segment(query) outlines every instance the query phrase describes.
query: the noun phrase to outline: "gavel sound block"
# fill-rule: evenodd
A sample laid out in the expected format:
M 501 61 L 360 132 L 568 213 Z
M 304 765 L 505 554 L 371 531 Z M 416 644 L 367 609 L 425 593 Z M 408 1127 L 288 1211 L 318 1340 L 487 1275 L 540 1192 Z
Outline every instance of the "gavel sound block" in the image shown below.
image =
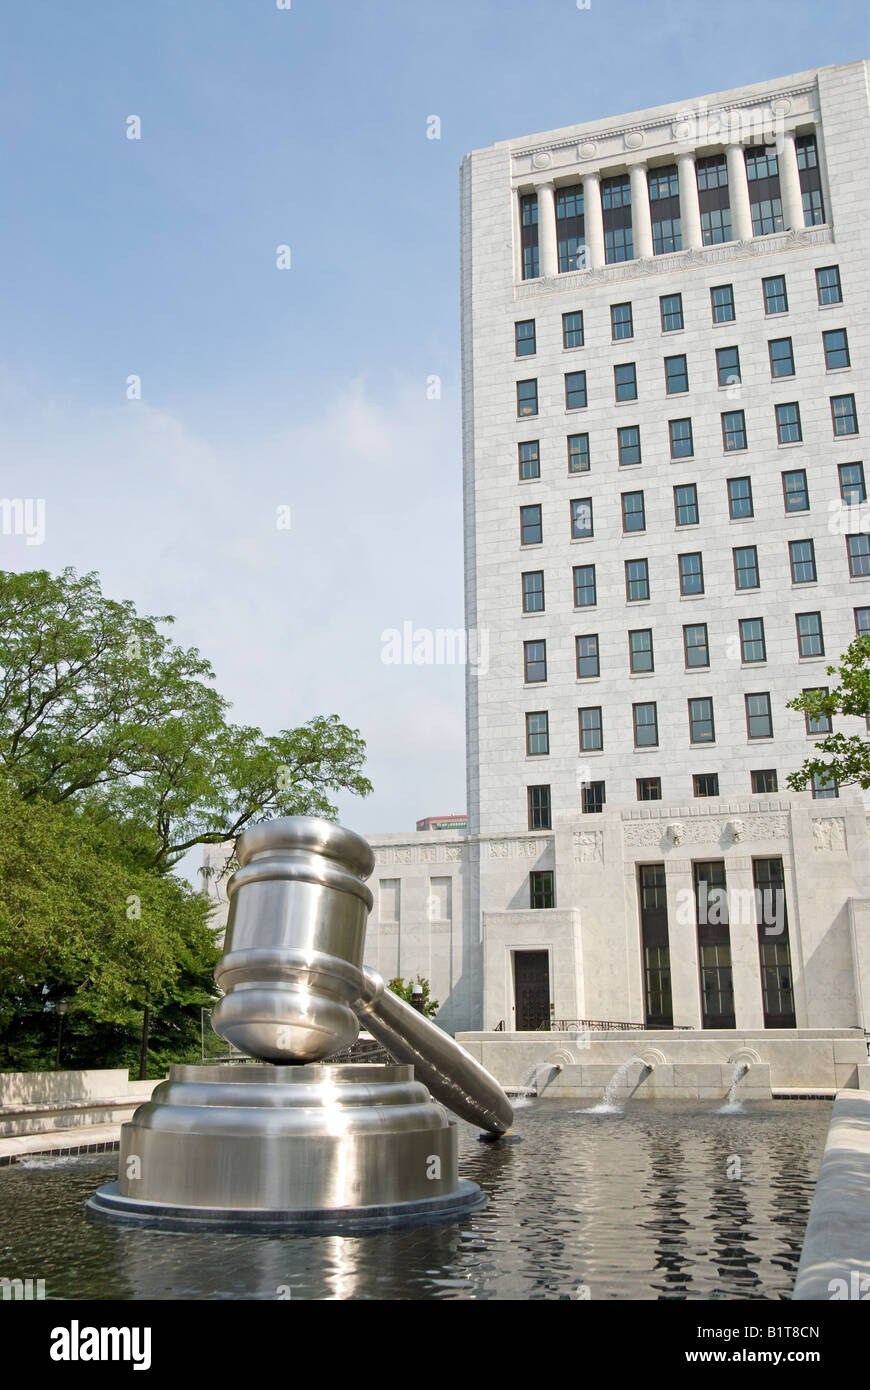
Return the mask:
M 237 844 L 238 869 L 228 884 L 230 907 L 224 952 L 215 973 L 224 994 L 212 1017 L 218 1033 L 264 1065 L 176 1066 L 122 1130 L 118 1181 L 95 1192 L 88 1205 L 100 1215 L 172 1228 L 262 1229 L 383 1224 L 455 1216 L 483 1200 L 477 1185 L 458 1178 L 456 1132 L 443 1106 L 497 1136 L 508 1130 L 512 1117 L 511 1105 L 496 1081 L 446 1034 L 386 989 L 379 975 L 362 967 L 366 921 L 373 901 L 366 883 L 375 861 L 365 840 L 340 826 L 311 817 L 288 817 L 264 823 L 242 834 Z M 398 1065 L 321 1065 L 322 1059 L 351 1044 L 358 1035 L 360 1019 L 391 1053 Z

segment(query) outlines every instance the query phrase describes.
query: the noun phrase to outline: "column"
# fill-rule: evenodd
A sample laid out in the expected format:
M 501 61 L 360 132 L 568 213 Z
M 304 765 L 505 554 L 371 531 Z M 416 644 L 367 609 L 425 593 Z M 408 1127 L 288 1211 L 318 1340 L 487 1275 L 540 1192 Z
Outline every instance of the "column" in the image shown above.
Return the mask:
M 541 277 L 555 277 L 558 273 L 558 255 L 556 227 L 554 185 L 551 181 L 537 186 L 538 212 L 539 267 Z
M 728 144 L 726 152 L 733 240 L 749 240 L 753 236 L 748 185 L 743 147 L 738 143 Z
M 700 1030 L 702 1023 L 698 947 L 694 889 L 691 860 L 665 859 L 667 899 L 668 930 L 673 1016 L 674 1025 L 687 1025 Z
M 635 258 L 646 259 L 653 255 L 653 244 L 646 161 L 638 161 L 630 166 L 633 250 Z
M 784 228 L 788 230 L 797 230 L 804 226 L 803 204 L 796 150 L 794 132 L 784 133 L 777 145 L 779 176 Z
M 682 244 L 683 250 L 700 248 L 703 243 L 697 181 L 694 154 L 690 152 L 679 155 L 677 161 L 680 197 Z
M 757 923 L 751 858 L 734 858 L 726 860 L 726 876 L 729 899 L 729 934 L 735 1010 L 735 1025 L 738 1030 L 763 1030 L 764 1021 Z
M 583 176 L 584 204 L 584 220 L 586 251 L 586 269 L 594 269 L 603 267 L 605 263 L 604 235 L 599 176 L 593 173 Z

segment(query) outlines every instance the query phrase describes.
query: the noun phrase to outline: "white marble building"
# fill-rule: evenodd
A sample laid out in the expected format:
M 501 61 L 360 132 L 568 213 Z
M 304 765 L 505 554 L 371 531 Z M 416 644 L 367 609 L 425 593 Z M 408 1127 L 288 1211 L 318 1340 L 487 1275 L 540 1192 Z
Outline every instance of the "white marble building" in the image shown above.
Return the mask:
M 464 487 L 467 628 L 478 636 L 467 678 L 468 830 L 370 836 L 378 857 L 367 959 L 385 975 L 427 976 L 447 1029 L 536 1028 L 549 1017 L 715 1028 L 870 1028 L 870 852 L 864 796 L 852 787 L 791 794 L 785 782 L 819 737 L 786 703 L 803 689 L 827 685 L 826 667 L 870 621 L 870 517 L 865 500 L 868 185 L 865 156 L 870 139 L 867 63 L 858 62 L 506 142 L 466 155 L 461 171 Z

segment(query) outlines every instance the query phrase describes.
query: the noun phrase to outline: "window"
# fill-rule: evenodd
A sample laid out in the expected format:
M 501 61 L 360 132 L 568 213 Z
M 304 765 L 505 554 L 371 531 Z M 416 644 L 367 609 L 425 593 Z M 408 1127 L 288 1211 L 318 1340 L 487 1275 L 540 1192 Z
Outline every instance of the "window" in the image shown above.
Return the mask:
M 605 784 L 602 780 L 583 784 L 581 791 L 581 810 L 583 814 L 596 814 L 602 812 L 605 801 Z
M 753 231 L 754 236 L 769 235 L 783 230 L 783 223 L 781 202 L 780 198 L 761 199 L 757 202 L 750 203 Z
M 582 183 L 557 189 L 555 202 L 558 257 L 558 268 L 560 273 L 585 268 L 585 227 L 583 191 Z
M 605 230 L 605 260 L 607 264 L 615 263 L 633 259 L 633 244 L 631 227 L 625 228 L 614 228 Z
M 544 597 L 544 576 L 542 571 L 522 573 L 522 610 L 527 613 L 544 611 L 545 604 Z
M 655 702 L 633 704 L 634 743 L 636 748 L 658 746 L 657 709 Z
M 806 471 L 801 469 L 782 472 L 782 479 L 785 511 L 788 513 L 806 511 L 810 508 Z
M 620 427 L 617 432 L 618 438 L 618 453 L 620 466 L 633 466 L 641 464 L 641 453 L 640 432 L 638 426 Z
M 540 504 L 527 505 L 520 508 L 521 533 L 521 545 L 527 545 L 538 544 L 542 543 L 542 509 Z
M 854 611 L 856 634 L 861 636 L 870 634 L 870 607 L 856 607 Z
M 649 197 L 652 202 L 679 196 L 678 174 L 676 166 L 668 166 L 651 170 L 648 175 Z
M 846 536 L 849 570 L 851 577 L 865 577 L 870 575 L 870 536 L 863 534 Z
M 678 555 L 680 586 L 681 595 L 703 594 L 704 590 L 703 569 L 701 552 Z
M 537 379 L 530 379 L 517 382 L 517 417 L 524 417 L 537 415 L 538 409 Z
M 574 589 L 574 603 L 575 607 L 595 606 L 597 601 L 595 565 L 591 565 L 575 566 L 573 571 Z
M 721 414 L 723 438 L 723 445 L 726 452 L 747 449 L 747 444 L 744 411 L 740 410 L 732 412 L 725 412 Z
M 644 801 L 661 800 L 661 779 L 658 777 L 636 778 L 636 795 L 638 801 Z
M 689 388 L 687 365 L 687 358 L 683 355 L 664 358 L 666 385 L 667 394 L 675 394 L 687 392 Z
M 762 284 L 763 290 L 765 315 L 770 316 L 787 312 L 788 308 L 786 281 L 784 276 L 774 276 L 763 279 Z
M 842 294 L 839 267 L 835 265 L 826 267 L 817 268 L 815 273 L 818 301 L 820 306 L 842 302 Z
M 731 219 L 729 199 L 727 163 L 724 154 L 695 158 L 696 174 L 701 221 L 702 241 L 705 246 L 718 244 L 732 240 Z
M 693 791 L 695 797 L 719 797 L 719 780 L 717 772 L 708 774 L 693 774 Z
M 593 515 L 591 498 L 573 499 L 570 504 L 571 530 L 571 535 L 573 539 L 589 538 L 593 536 Z
M 651 629 L 628 631 L 629 644 L 630 672 L 635 673 L 651 673 L 654 669 L 653 635 Z
M 645 531 L 645 518 L 644 495 L 642 491 L 633 492 L 623 493 L 621 497 L 622 509 L 622 524 L 624 533 Z
M 671 332 L 683 329 L 684 325 L 682 297 L 680 293 L 660 296 L 660 304 L 661 324 L 663 332 Z
M 795 1026 L 794 1001 L 787 926 L 787 916 L 782 859 L 754 859 L 753 872 L 758 930 L 764 1024 L 766 1028 Z
M 739 351 L 736 346 L 716 349 L 717 378 L 719 387 L 727 387 L 740 383 L 741 377 Z
M 515 351 L 517 357 L 536 354 L 536 341 L 535 320 L 515 322 Z
M 610 309 L 612 338 L 613 341 L 633 338 L 633 324 L 632 307 L 630 302 L 612 305 Z
M 837 370 L 850 367 L 851 363 L 848 345 L 847 333 L 845 329 L 826 331 L 822 335 L 824 348 L 826 368 L 830 370 Z
M 538 711 L 536 712 L 527 712 L 525 716 L 526 732 L 526 750 L 528 756 L 540 756 L 549 754 L 549 738 L 548 711 Z
M 751 770 L 751 789 L 754 794 L 770 794 L 778 791 L 777 771 L 773 769 Z
M 831 397 L 831 404 L 834 436 L 838 437 L 858 433 L 857 417 L 854 394 Z
M 654 255 L 661 255 L 682 249 L 678 174 L 676 165 L 652 169 L 648 174 L 648 184 Z
M 588 707 L 579 709 L 579 734 L 581 751 L 600 751 L 603 747 L 602 712 L 601 707 Z
M 539 441 L 526 441 L 518 444 L 519 479 L 524 481 L 540 478 L 540 466 Z
M 565 374 L 565 403 L 567 411 L 586 407 L 587 403 L 586 382 L 586 371 L 579 371 Z
M 825 217 L 815 136 L 810 134 L 797 137 L 795 142 L 801 192 L 802 196 L 803 226 L 819 225 L 825 223 Z
M 778 164 L 775 146 L 758 146 L 746 150 L 745 157 L 746 161 L 747 177 L 750 182 L 778 176 Z
M 568 435 L 567 439 L 568 461 L 568 473 L 576 473 L 590 471 L 590 454 L 588 433 Z
M 757 663 L 766 661 L 766 648 L 763 618 L 752 618 L 739 620 L 739 629 L 741 649 L 741 659 L 743 663 Z
M 697 486 L 692 483 L 673 487 L 676 526 L 694 525 L 699 523 L 699 512 L 697 492 Z
M 634 363 L 614 365 L 615 397 L 617 401 L 631 401 L 637 399 L 636 367 Z
M 528 801 L 528 829 L 533 830 L 544 830 L 551 829 L 551 790 L 549 785 L 537 785 L 527 787 Z
M 728 284 L 711 288 L 711 297 L 712 317 L 715 324 L 735 321 L 735 309 L 732 285 Z
M 757 556 L 757 548 L 753 546 L 733 548 L 735 578 L 735 586 L 737 590 L 758 588 L 760 584 Z
M 522 277 L 525 280 L 539 277 L 538 218 L 538 203 L 536 194 L 522 196 L 520 200 L 521 221 Z
M 584 346 L 584 336 L 583 315 L 582 311 L 578 311 L 562 314 L 563 346 L 566 350 Z
M 824 735 L 832 733 L 832 723 L 830 718 L 826 713 L 812 714 L 806 710 L 805 715 L 805 727 L 808 735 Z M 818 687 L 816 688 L 804 688 L 802 694 L 817 694 L 821 696 L 828 696 L 828 687 Z
M 715 742 L 715 735 L 712 698 L 702 697 L 688 700 L 688 707 L 690 742 L 694 744 Z
M 650 596 L 648 569 L 648 563 L 646 559 L 625 561 L 626 589 L 627 601 L 635 601 L 648 600 Z
M 782 444 L 797 443 L 802 441 L 802 429 L 800 415 L 799 402 L 776 404 L 775 409 L 778 443 Z
M 664 864 L 641 864 L 638 870 L 638 878 L 644 966 L 645 1004 L 645 1022 L 647 1026 L 671 1027 L 673 1022 L 667 914 L 667 895 Z
M 709 646 L 707 624 L 691 624 L 683 626 L 683 634 L 685 663 L 686 669 L 697 669 L 709 667 Z
M 630 260 L 634 258 L 631 219 L 631 193 L 629 176 L 623 175 L 602 180 L 601 189 L 602 215 L 605 239 L 605 261 L 609 264 Z
M 862 503 L 867 499 L 863 463 L 858 462 L 851 464 L 841 464 L 838 468 L 841 496 L 843 501 L 848 507 Z
M 817 578 L 813 540 L 793 541 L 789 542 L 789 547 L 792 583 L 806 583 L 815 582 Z
M 817 612 L 796 614 L 796 622 L 799 656 L 803 658 L 824 656 L 824 646 L 821 614 Z
M 748 738 L 752 739 L 773 737 L 773 731 L 770 696 L 767 692 L 758 694 L 745 694 L 745 702 Z
M 682 250 L 681 229 L 681 218 L 673 217 L 654 219 L 652 225 L 654 255 L 660 255 Z
M 781 377 L 789 377 L 794 375 L 794 364 L 791 338 L 768 340 L 771 377 L 775 379 Z
M 749 477 L 730 478 L 727 482 L 729 507 L 729 512 L 731 519 L 751 518 L 754 514 L 752 496 L 751 481 Z
M 546 646 L 546 640 L 524 641 L 525 683 L 537 683 L 546 681 L 547 677 Z
M 670 454 L 672 459 L 693 457 L 693 441 L 692 424 L 690 418 L 669 421 Z
M 835 779 L 831 777 L 825 777 L 818 773 L 813 776 L 812 791 L 813 799 L 829 799 L 838 797 L 838 785 Z
M 554 881 L 554 873 L 551 869 L 543 871 L 531 871 L 529 876 L 530 886 L 530 909 L 551 909 L 555 907 Z
M 597 677 L 600 673 L 598 635 L 585 635 L 576 637 L 576 665 L 578 678 Z

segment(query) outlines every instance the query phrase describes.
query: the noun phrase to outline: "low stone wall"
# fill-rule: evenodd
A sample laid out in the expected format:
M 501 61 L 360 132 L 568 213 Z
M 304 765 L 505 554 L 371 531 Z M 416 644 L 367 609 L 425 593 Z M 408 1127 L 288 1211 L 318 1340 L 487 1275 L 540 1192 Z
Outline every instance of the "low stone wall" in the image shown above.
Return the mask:
M 635 1055 L 660 1066 L 680 1068 L 731 1067 L 742 1060 L 750 1065 L 768 1064 L 771 1091 L 820 1090 L 833 1092 L 845 1087 L 857 1087 L 868 1064 L 867 1044 L 862 1029 L 835 1030 L 681 1031 L 660 1030 L 569 1032 L 460 1032 L 455 1039 L 507 1088 L 532 1087 L 535 1067 L 545 1063 L 586 1068 L 598 1065 L 614 1069 Z M 719 1081 L 699 1075 L 698 1085 L 711 1087 Z
M 131 1081 L 127 1069 L 92 1069 L 75 1071 L 0 1073 L 0 1137 L 23 1136 L 53 1131 L 125 1122 L 142 1102 L 149 1099 L 157 1081 Z
M 840 1091 L 836 1097 L 793 1293 L 793 1300 L 804 1301 L 857 1300 L 870 1301 L 870 1090 Z
M 735 1079 L 735 1066 L 724 1064 L 654 1064 L 651 1070 L 640 1061 L 628 1068 L 615 1098 L 621 1102 L 629 1096 L 633 1099 L 678 1100 L 726 1100 Z M 537 1089 L 538 1094 L 553 1098 L 574 1098 L 596 1101 L 601 1100 L 606 1087 L 613 1077 L 615 1069 L 608 1064 L 566 1065 L 548 1081 L 546 1068 L 541 1069 Z M 738 1080 L 734 1098 L 738 1101 L 771 1099 L 770 1069 L 767 1064 L 749 1064 Z

